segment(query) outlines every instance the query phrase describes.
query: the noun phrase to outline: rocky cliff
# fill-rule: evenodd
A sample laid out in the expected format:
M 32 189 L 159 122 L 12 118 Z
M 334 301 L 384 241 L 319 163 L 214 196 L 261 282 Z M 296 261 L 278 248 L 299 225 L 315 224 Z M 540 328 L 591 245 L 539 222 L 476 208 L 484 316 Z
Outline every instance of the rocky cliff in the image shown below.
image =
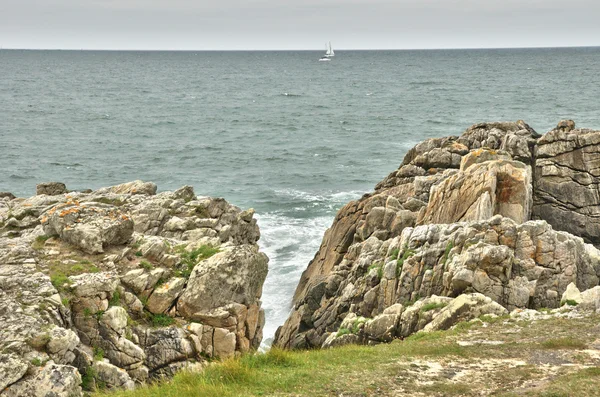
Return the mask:
M 566 120 L 542 137 L 523 121 L 476 124 L 460 135 L 427 140 L 417 145 L 407 153 L 400 167 L 377 185 L 375 191 L 347 204 L 338 212 L 332 226 L 326 232 L 319 250 L 303 274 L 294 296 L 292 312 L 284 325 L 278 329 L 274 343 L 280 347 L 295 348 L 330 346 L 337 344 L 379 342 L 407 336 L 420 329 L 446 329 L 457 321 L 485 314 L 497 315 L 518 308 L 555 308 L 562 304 L 568 285 L 583 291 L 598 286 L 600 271 L 600 253 L 593 244 L 600 244 L 600 195 L 598 190 L 600 162 L 600 131 L 576 129 L 574 121 Z
M 261 342 L 264 316 L 260 300 L 268 259 L 258 248 L 259 231 L 251 209 L 243 211 L 222 199 L 196 196 L 192 188 L 185 186 L 173 192 L 156 193 L 156 184 L 137 181 L 94 191 L 68 192 L 63 183 L 38 184 L 37 195 L 29 198 L 17 198 L 7 193 L 0 195 L 0 367 L 0 396 L 76 396 L 96 386 L 128 388 L 152 378 L 167 376 L 184 367 L 200 367 L 211 357 L 227 358 L 257 348 Z

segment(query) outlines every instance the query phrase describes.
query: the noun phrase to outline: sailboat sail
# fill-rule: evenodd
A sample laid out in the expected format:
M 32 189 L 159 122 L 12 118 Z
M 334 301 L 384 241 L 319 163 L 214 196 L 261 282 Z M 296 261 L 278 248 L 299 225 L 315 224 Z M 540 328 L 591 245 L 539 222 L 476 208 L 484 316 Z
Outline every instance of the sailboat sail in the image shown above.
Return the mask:
M 331 57 L 335 55 L 331 45 L 331 42 L 330 42 L 326 44 L 326 51 L 325 56 L 327 57 Z

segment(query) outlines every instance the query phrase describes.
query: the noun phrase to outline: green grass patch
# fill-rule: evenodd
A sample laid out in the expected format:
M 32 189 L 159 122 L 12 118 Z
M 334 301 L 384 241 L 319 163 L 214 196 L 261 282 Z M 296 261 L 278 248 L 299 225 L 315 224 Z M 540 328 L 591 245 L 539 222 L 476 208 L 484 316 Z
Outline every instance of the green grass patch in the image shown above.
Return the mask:
M 153 269 L 154 266 L 149 262 L 145 260 L 141 260 L 139 264 L 142 268 L 149 271 L 149 270 Z
M 449 257 L 449 254 L 452 249 L 453 249 L 454 245 L 453 241 L 448 241 L 447 245 L 446 246 L 444 254 L 442 258 L 442 262 L 444 265 L 446 264 Z
M 69 289 L 64 287 L 70 285 L 71 281 L 67 277 L 88 273 L 96 273 L 100 271 L 98 267 L 88 260 L 79 260 L 79 263 L 74 264 L 57 260 L 55 261 L 51 262 L 48 268 L 48 273 L 52 283 L 59 292 L 65 292 Z
M 565 337 L 563 338 L 548 339 L 540 344 L 546 349 L 587 349 L 587 344 L 581 340 L 570 337 Z
M 201 261 L 209 258 L 219 252 L 218 248 L 207 245 L 204 245 L 200 247 L 191 251 L 186 251 L 185 246 L 181 246 L 175 247 L 175 252 L 178 253 L 181 259 L 180 270 L 176 272 L 177 276 L 185 278 L 189 278 L 194 267 Z
M 397 260 L 399 255 L 400 249 L 397 248 L 392 251 L 390 256 L 392 260 Z
M 150 314 L 150 320 L 151 324 L 155 327 L 163 327 L 171 325 L 176 322 L 173 318 L 168 316 L 164 314 Z
M 120 306 L 120 298 L 121 300 L 120 292 L 117 290 L 115 290 L 111 297 L 109 301 L 109 307 L 112 306 Z
M 95 361 L 100 361 L 104 359 L 104 351 L 101 347 L 95 346 L 93 348 L 93 357 Z
M 578 302 L 574 300 L 570 299 L 568 299 L 562 302 L 561 301 L 561 306 L 567 305 L 570 306 L 577 306 L 578 304 Z

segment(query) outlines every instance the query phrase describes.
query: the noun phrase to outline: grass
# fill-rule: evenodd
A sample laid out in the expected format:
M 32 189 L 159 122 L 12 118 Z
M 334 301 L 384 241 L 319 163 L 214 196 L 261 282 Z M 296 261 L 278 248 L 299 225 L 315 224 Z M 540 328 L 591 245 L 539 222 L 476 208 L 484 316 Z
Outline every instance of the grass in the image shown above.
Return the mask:
M 97 346 L 96 346 L 94 347 L 93 348 L 93 357 L 95 361 L 100 361 L 104 359 L 104 350 L 101 348 Z
M 379 262 L 375 262 L 370 265 L 367 271 L 367 273 L 370 273 L 372 269 L 377 269 L 377 276 L 380 281 L 383 277 L 383 264 Z
M 567 305 L 572 306 L 577 306 L 578 304 L 578 302 L 574 300 L 568 299 L 562 302 L 561 301 L 561 306 Z
M 571 345 L 565 338 L 593 339 L 597 333 L 598 315 L 582 319 L 551 319 L 532 322 L 516 321 L 508 323 L 498 322 L 483 326 L 481 322 L 464 323 L 470 327 L 456 327 L 448 331 L 420 332 L 405 339 L 374 346 L 351 345 L 327 349 L 303 351 L 284 351 L 273 347 L 267 354 L 246 355 L 220 362 L 212 362 L 201 372 L 180 372 L 174 378 L 139 387 L 136 391 L 96 392 L 93 397 L 115 397 L 268 396 L 379 396 L 410 395 L 416 391 L 428 396 L 480 396 L 483 390 L 494 396 L 515 397 L 514 390 L 519 389 L 518 396 L 556 397 L 569 396 L 596 396 L 600 387 L 600 368 L 579 368 L 564 364 L 557 372 L 542 365 L 525 364 L 485 366 L 485 360 L 513 360 L 518 363 L 526 362 L 534 355 L 539 359 L 545 357 L 552 359 L 558 353 L 543 347 L 543 342 L 561 338 L 560 346 Z M 456 342 L 470 339 L 502 340 L 504 344 L 461 346 Z M 447 374 L 467 369 L 478 375 L 468 377 L 468 388 L 465 380 L 448 378 Z M 560 352 L 568 355 L 562 357 L 568 361 L 572 355 L 584 352 L 568 349 Z M 428 371 L 436 366 L 444 369 L 439 375 Z M 584 365 L 595 365 L 590 357 Z
M 149 262 L 145 260 L 141 260 L 139 264 L 142 268 L 146 270 L 150 270 L 153 269 L 153 265 Z
M 55 236 L 43 235 L 36 237 L 36 238 L 32 244 L 32 248 L 35 250 L 39 250 L 43 248 L 45 244 L 46 241 Z
M 120 297 L 121 299 L 120 293 L 117 289 L 112 295 L 109 301 L 109 307 L 112 306 L 120 306 Z
M 203 245 L 198 248 L 191 251 L 186 251 L 184 246 L 175 247 L 175 250 L 179 255 L 181 259 L 181 263 L 180 264 L 181 268 L 176 274 L 177 276 L 182 277 L 188 279 L 190 276 L 193 269 L 199 261 L 207 259 L 219 252 L 219 249 L 208 245 Z
M 453 241 L 448 241 L 447 245 L 446 246 L 444 254 L 442 258 L 442 262 L 444 265 L 446 264 L 449 257 L 449 254 L 452 249 L 454 246 L 454 245 Z
M 68 277 L 87 273 L 96 273 L 100 271 L 100 269 L 88 260 L 83 259 L 79 259 L 78 263 L 74 264 L 58 260 L 51 262 L 48 269 L 48 273 L 52 283 L 59 292 L 66 292 L 65 285 L 70 285 L 71 283 Z
M 164 314 L 154 314 L 150 313 L 150 320 L 151 324 L 155 327 L 163 327 L 171 325 L 176 321 L 171 317 L 170 317 Z
M 588 346 L 586 343 L 578 339 L 571 337 L 565 337 L 561 338 L 549 339 L 541 343 L 541 346 L 547 349 L 584 349 Z

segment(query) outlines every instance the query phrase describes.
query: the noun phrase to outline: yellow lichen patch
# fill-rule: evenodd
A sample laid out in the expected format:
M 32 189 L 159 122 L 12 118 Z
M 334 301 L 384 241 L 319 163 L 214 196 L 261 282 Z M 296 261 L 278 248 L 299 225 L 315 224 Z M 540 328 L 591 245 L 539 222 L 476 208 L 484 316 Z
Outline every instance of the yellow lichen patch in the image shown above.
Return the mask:
M 43 224 L 47 223 L 48 219 L 48 217 L 47 216 L 43 216 L 41 219 L 41 223 Z

